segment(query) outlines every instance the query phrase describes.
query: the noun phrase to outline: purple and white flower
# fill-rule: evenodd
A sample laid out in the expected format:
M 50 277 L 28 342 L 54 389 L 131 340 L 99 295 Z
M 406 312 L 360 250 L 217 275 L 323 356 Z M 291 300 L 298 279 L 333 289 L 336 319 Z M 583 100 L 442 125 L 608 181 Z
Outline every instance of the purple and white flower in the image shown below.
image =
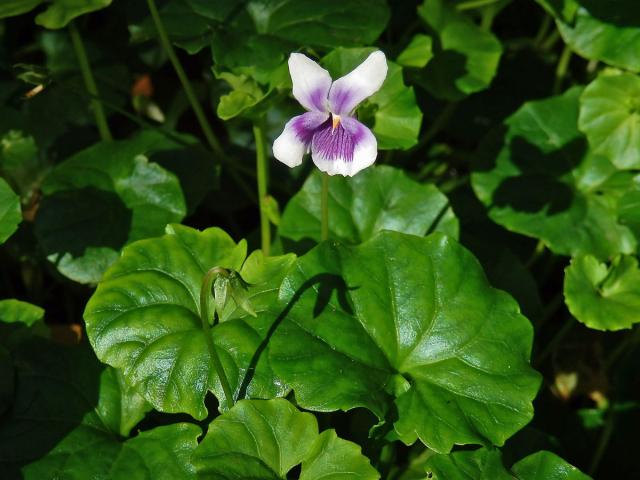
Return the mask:
M 314 162 L 320 170 L 331 175 L 340 174 L 346 176 L 351 176 L 374 163 L 377 156 L 377 141 L 371 130 L 352 116 L 358 104 L 379 90 L 385 79 L 387 72 L 386 56 L 379 50 L 369 55 L 367 59 L 348 74 L 333 82 L 328 71 L 303 54 L 291 53 L 288 63 L 293 85 L 293 95 L 308 112 L 293 118 L 286 124 L 283 133 L 274 141 L 273 150 L 275 158 L 291 167 L 300 166 L 304 154 L 310 151 Z

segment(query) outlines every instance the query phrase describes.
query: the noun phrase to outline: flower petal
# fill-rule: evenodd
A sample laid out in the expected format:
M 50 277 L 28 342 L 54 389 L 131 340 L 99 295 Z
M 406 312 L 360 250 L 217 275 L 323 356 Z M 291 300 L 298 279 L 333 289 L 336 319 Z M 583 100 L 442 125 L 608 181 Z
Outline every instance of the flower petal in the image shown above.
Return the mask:
M 273 154 L 275 158 L 290 167 L 294 167 L 301 164 L 303 155 L 308 149 L 312 141 L 313 135 L 320 125 L 329 119 L 329 113 L 312 112 L 308 112 L 301 115 L 294 117 L 286 124 L 282 133 L 274 142 L 273 147 Z
M 329 107 L 331 112 L 339 115 L 348 114 L 354 110 L 358 104 L 379 90 L 383 83 L 386 77 L 388 68 L 384 53 L 380 51 L 376 51 L 369 55 L 365 61 L 348 74 L 335 81 L 331 87 L 329 93 Z
M 315 62 L 303 54 L 295 53 L 291 53 L 288 63 L 293 86 L 292 90 L 294 96 L 305 109 L 312 111 L 316 111 L 323 112 L 327 111 L 327 99 L 332 81 L 329 72 L 321 67 Z
M 328 121 L 315 131 L 311 146 L 312 158 L 317 167 L 330 175 L 340 174 L 344 176 L 352 176 L 374 163 L 377 156 L 377 142 L 375 137 L 367 127 L 355 119 L 348 117 L 343 117 L 339 125 L 334 130 L 332 123 Z

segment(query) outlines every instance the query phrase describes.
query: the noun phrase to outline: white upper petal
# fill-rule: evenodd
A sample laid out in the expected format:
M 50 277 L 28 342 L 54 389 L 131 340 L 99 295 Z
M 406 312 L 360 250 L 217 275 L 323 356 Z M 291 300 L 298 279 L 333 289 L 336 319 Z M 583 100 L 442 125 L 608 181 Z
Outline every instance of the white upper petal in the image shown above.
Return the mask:
M 320 153 L 312 150 L 312 159 L 316 166 L 322 171 L 330 175 L 334 175 L 339 174 L 345 176 L 353 176 L 363 169 L 373 164 L 377 157 L 377 141 L 370 129 L 355 119 L 348 117 L 341 118 L 342 127 L 350 134 L 354 141 L 354 148 L 351 160 L 341 157 L 330 159 Z
M 291 168 L 300 165 L 303 157 L 309 147 L 309 143 L 312 135 L 312 131 L 329 118 L 329 113 L 309 112 L 293 118 L 286 124 L 282 133 L 274 142 L 273 147 L 273 154 L 275 158 Z M 305 136 L 307 141 L 305 143 Z
M 386 77 L 388 69 L 385 54 L 379 50 L 370 54 L 365 61 L 348 74 L 333 82 L 329 94 L 329 107 L 332 112 L 338 114 L 348 114 L 353 111 L 360 102 L 372 95 L 380 89 Z
M 302 54 L 298 53 L 292 53 L 289 58 L 288 64 L 293 86 L 292 90 L 294 96 L 305 109 L 312 111 L 319 111 L 323 112 L 327 111 L 327 100 L 332 81 L 329 72 L 320 66 L 314 61 Z

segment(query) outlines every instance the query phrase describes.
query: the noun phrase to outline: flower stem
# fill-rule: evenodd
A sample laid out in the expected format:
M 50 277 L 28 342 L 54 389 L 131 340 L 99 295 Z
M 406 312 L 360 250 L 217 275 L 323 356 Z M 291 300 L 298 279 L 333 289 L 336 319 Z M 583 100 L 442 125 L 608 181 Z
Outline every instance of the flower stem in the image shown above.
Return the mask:
M 219 275 L 227 276 L 229 272 L 225 269 L 220 267 L 212 267 L 206 274 L 203 280 L 200 295 L 200 312 L 202 327 L 210 356 L 224 392 L 227 405 L 229 409 L 234 405 L 233 393 L 226 375 L 220 358 L 215 348 L 212 337 L 211 326 L 209 322 L 211 317 L 211 308 L 210 308 L 212 292 L 212 287 L 215 280 Z
M 562 86 L 564 78 L 565 79 L 572 53 L 571 47 L 567 44 L 566 44 L 561 54 L 556 68 L 555 75 L 555 80 L 553 88 L 553 93 L 557 94 L 560 93 Z
M 97 85 L 91 69 L 87 54 L 80 34 L 74 22 L 69 23 L 69 31 L 74 50 L 78 61 L 85 86 L 91 98 L 90 103 L 91 108 L 94 114 L 97 126 L 100 136 L 103 141 L 111 141 L 113 138 L 109 128 L 105 113 L 101 103 L 98 99 L 99 95 Z
M 201 107 L 191 84 L 176 54 L 170 41 L 154 0 L 147 0 L 148 6 L 150 12 L 157 30 L 161 44 L 173 66 L 186 94 L 194 113 L 208 143 L 213 151 L 221 158 L 225 155 L 220 143 L 214 134 L 210 125 Z
M 323 172 L 322 177 L 321 204 L 321 241 L 328 240 L 329 236 L 329 209 L 328 205 L 329 193 L 329 175 Z
M 255 140 L 256 154 L 256 165 L 257 179 L 258 199 L 260 215 L 261 235 L 261 245 L 263 254 L 265 257 L 269 255 L 271 242 L 271 235 L 270 224 L 267 212 L 267 207 L 266 203 L 267 199 L 268 167 L 267 161 L 268 157 L 264 132 L 262 124 L 259 121 L 253 124 L 253 131 Z

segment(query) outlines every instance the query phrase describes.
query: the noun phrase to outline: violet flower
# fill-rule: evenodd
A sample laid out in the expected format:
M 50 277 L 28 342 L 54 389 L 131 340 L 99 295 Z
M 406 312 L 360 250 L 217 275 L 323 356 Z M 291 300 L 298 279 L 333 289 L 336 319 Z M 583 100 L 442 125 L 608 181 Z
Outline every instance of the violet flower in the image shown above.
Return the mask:
M 328 72 L 303 54 L 291 53 L 288 63 L 293 85 L 293 95 L 308 112 L 293 118 L 286 124 L 283 133 L 274 141 L 273 152 L 276 159 L 291 167 L 300 166 L 304 154 L 310 151 L 313 161 L 320 170 L 331 175 L 340 174 L 346 176 L 351 176 L 374 163 L 377 156 L 377 141 L 369 128 L 354 118 L 354 111 L 358 104 L 379 90 L 385 79 L 387 72 L 386 56 L 379 50 L 369 55 L 367 59 L 348 74 L 333 82 Z

